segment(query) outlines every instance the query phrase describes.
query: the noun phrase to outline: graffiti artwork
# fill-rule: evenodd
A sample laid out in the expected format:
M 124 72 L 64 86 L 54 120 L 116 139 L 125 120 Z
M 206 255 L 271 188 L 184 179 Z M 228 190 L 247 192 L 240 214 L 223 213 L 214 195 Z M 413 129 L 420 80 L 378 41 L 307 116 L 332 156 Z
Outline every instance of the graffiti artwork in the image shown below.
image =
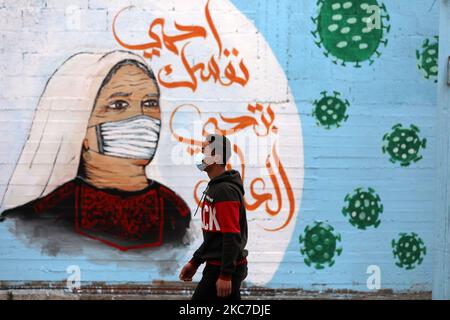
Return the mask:
M 266 174 L 255 178 L 250 183 L 250 196 L 245 199 L 246 209 L 254 212 L 262 206 L 268 216 L 276 216 L 281 212 L 282 208 L 288 209 L 288 213 L 279 226 L 271 227 L 262 227 L 268 231 L 277 231 L 282 229 L 292 222 L 295 211 L 295 202 L 292 187 L 281 160 L 277 153 L 276 145 L 273 143 L 270 148 L 265 161 Z M 205 121 L 202 127 L 202 135 L 206 137 L 209 134 L 206 128 L 210 127 L 214 131 L 232 138 L 235 135 L 242 134 L 245 129 L 250 129 L 252 133 L 257 137 L 265 137 L 270 134 L 276 134 L 279 130 L 274 124 L 275 114 L 270 105 L 265 108 L 260 104 L 253 105 L 248 105 L 249 115 L 246 115 L 234 118 L 228 118 L 220 113 L 220 120 L 229 127 L 225 129 L 219 126 L 219 119 L 211 117 Z M 172 115 L 171 122 L 172 133 L 175 139 L 187 145 L 187 152 L 192 155 L 201 151 L 201 141 L 178 135 L 174 129 L 172 122 L 177 113 L 182 107 L 187 108 L 191 107 L 201 116 L 200 110 L 194 106 L 182 106 L 176 108 Z M 232 147 L 233 152 L 239 160 L 237 166 L 242 174 L 243 181 L 246 181 L 246 164 L 250 162 L 246 158 L 245 154 L 237 143 L 234 143 Z M 271 184 L 271 190 L 273 187 L 274 193 L 268 192 L 259 192 L 256 183 L 260 183 L 264 186 Z M 199 188 L 201 184 L 206 184 L 207 180 L 201 180 L 196 185 L 194 192 L 195 202 L 199 202 L 198 194 L 200 194 Z M 269 205 L 270 200 L 277 202 L 274 208 Z M 287 199 L 287 204 L 283 203 L 283 199 Z M 230 163 L 228 169 L 232 168 Z
M 335 91 L 332 95 L 328 95 L 326 91 L 321 92 L 322 98 L 314 101 L 314 107 L 312 115 L 316 118 L 316 122 L 318 126 L 322 126 L 326 129 L 328 129 L 340 127 L 343 122 L 347 121 L 348 117 L 347 112 L 347 108 L 351 106 L 348 100 L 344 100 L 340 97 L 340 93 Z
M 386 35 L 390 30 L 389 21 L 390 17 L 384 4 L 376 0 L 365 1 L 357 0 L 319 0 L 319 15 L 313 18 L 313 22 L 317 24 L 317 29 L 312 33 L 316 39 L 316 43 L 319 47 L 323 47 L 325 56 L 332 56 L 335 64 L 339 63 L 345 66 L 347 62 L 354 63 L 354 67 L 361 67 L 360 63 L 368 60 L 371 65 L 374 61 L 373 56 L 381 57 L 381 53 L 379 50 L 380 44 L 386 46 L 388 42 Z
M 367 291 L 367 266 L 382 268 L 382 284 L 400 290 L 430 287 L 432 259 L 426 254 L 432 235 L 435 194 L 436 92 L 438 69 L 437 5 L 378 0 L 264 1 L 229 0 L 105 1 L 10 1 L 1 8 L 0 97 L 0 281 L 62 281 L 68 264 L 79 265 L 84 281 L 144 283 L 179 280 L 178 273 L 202 241 L 200 202 L 209 180 L 194 164 L 206 135 L 217 133 L 226 136 L 232 144 L 231 157 L 226 168 L 238 170 L 242 178 L 248 226 L 248 277 L 244 280 L 250 285 L 316 290 L 347 289 Z
M 409 128 L 404 128 L 401 124 L 397 124 L 392 127 L 392 131 L 390 133 L 386 133 L 383 137 L 383 145 L 382 149 L 383 153 L 388 153 L 390 156 L 390 161 L 393 163 L 400 162 L 401 166 L 409 166 L 411 163 L 416 162 L 422 159 L 421 150 L 426 148 L 426 138 L 422 139 L 419 136 L 420 131 L 418 127 L 411 124 Z
M 366 190 L 360 188 L 356 188 L 353 193 L 346 195 L 345 199 L 346 205 L 342 210 L 343 216 L 348 216 L 350 224 L 360 229 L 364 230 L 368 227 L 372 226 L 376 228 L 381 224 L 380 216 L 383 212 L 384 208 L 379 195 L 371 187 Z
M 18 228 L 26 224 L 34 226 L 33 235 L 37 229 L 44 237 L 49 229 L 59 226 L 122 250 L 158 246 L 167 242 L 181 242 L 190 222 L 190 210 L 181 197 L 167 187 L 146 177 L 145 167 L 151 163 L 157 149 L 161 124 L 161 112 L 159 104 L 159 88 L 153 73 L 138 56 L 127 52 L 117 51 L 104 54 L 79 53 L 67 60 L 50 78 L 40 100 L 32 125 L 30 134 L 9 184 L 2 205 L 8 209 L 1 215 L 9 219 L 16 219 Z
M 124 5 L 113 12 L 109 35 L 114 42 L 114 51 L 71 54 L 49 78 L 38 103 L 27 139 L 8 183 L 2 202 L 3 217 L 13 234 L 32 247 L 40 247 L 45 255 L 69 254 L 73 256 L 88 252 L 92 261 L 113 259 L 152 260 L 162 271 L 174 275 L 174 271 L 199 244 L 201 233 L 199 216 L 192 216 L 207 182 L 194 165 L 194 157 L 201 149 L 201 142 L 207 134 L 216 132 L 226 135 L 232 142 L 232 158 L 227 168 L 240 170 L 246 192 L 245 203 L 249 216 L 249 233 L 260 240 L 249 242 L 250 260 L 271 260 L 263 273 L 255 269 L 249 271 L 249 281 L 261 284 L 270 281 L 282 259 L 282 255 L 272 256 L 265 251 L 264 243 L 276 241 L 276 250 L 284 252 L 295 228 L 299 212 L 303 179 L 303 148 L 300 118 L 285 75 L 267 43 L 252 24 L 228 2 L 204 1 L 189 4 L 176 0 L 181 5 L 190 7 L 190 16 L 171 10 L 169 4 L 158 4 L 159 11 L 152 12 L 142 20 L 136 19 L 136 8 Z M 243 43 L 237 34 L 230 36 L 226 15 L 217 14 L 217 9 L 236 13 L 235 19 L 253 35 Z M 264 59 L 259 59 L 256 47 L 264 48 L 266 55 Z M 288 138 L 295 146 L 295 150 L 282 142 Z M 265 76 L 267 67 L 273 76 L 269 79 Z M 142 32 L 136 41 L 136 28 Z M 74 246 L 88 249 L 74 251 Z
M 304 257 L 304 261 L 307 266 L 312 266 L 317 269 L 323 269 L 327 266 L 330 267 L 335 264 L 335 256 L 340 256 L 342 252 L 342 247 L 337 247 L 341 241 L 341 235 L 335 231 L 333 227 L 326 223 L 317 221 L 312 225 L 306 226 L 303 234 L 298 238 L 302 246 L 300 251 Z
M 408 270 L 414 269 L 418 265 L 422 263 L 427 251 L 424 243 L 422 239 L 415 233 L 400 233 L 398 240 L 393 239 L 392 242 L 393 253 L 396 260 L 395 264 L 399 267 Z
M 152 41 L 142 44 L 130 44 L 122 40 L 117 33 L 116 26 L 116 21 L 122 12 L 129 8 L 124 8 L 114 17 L 113 26 L 113 32 L 116 40 L 124 49 L 143 51 L 143 56 L 149 59 L 156 57 L 160 57 L 162 52 L 167 51 L 175 55 L 182 63 L 187 80 L 173 81 L 167 79 L 177 72 L 173 70 L 172 64 L 168 64 L 159 70 L 158 75 L 158 80 L 161 85 L 167 88 L 179 88 L 183 87 L 188 88 L 195 92 L 197 89 L 199 77 L 202 82 L 212 81 L 226 87 L 236 84 L 245 87 L 250 78 L 249 71 L 243 59 L 238 62 L 238 68 L 235 67 L 231 58 L 239 58 L 239 51 L 235 48 L 228 49 L 223 47 L 223 42 L 212 17 L 208 1 L 205 6 L 204 13 L 204 19 L 207 23 L 208 28 L 198 25 L 183 25 L 174 21 L 174 27 L 178 33 L 172 35 L 165 32 L 166 22 L 164 18 L 160 17 L 153 20 L 149 27 L 148 34 Z M 189 62 L 186 51 L 187 51 L 191 41 L 197 38 L 204 39 L 212 36 L 217 45 L 216 54 L 213 53 L 207 62 L 200 62 L 193 65 Z M 159 27 L 161 34 L 154 30 Z M 239 69 L 240 73 L 236 69 Z
M 425 79 L 430 79 L 437 83 L 438 66 L 439 36 L 435 36 L 432 40 L 428 39 L 424 40 L 421 50 L 416 50 L 416 55 L 418 62 L 418 68 L 423 72 Z
M 266 256 L 263 242 L 277 240 L 277 250 L 285 251 L 287 243 L 279 240 L 290 238 L 295 227 L 299 210 L 303 177 L 303 146 L 299 115 L 289 90 L 286 77 L 265 41 L 252 24 L 242 16 L 233 22 L 245 26 L 245 31 L 252 33 L 246 41 L 235 41 L 235 34 L 227 31 L 231 27 L 225 15 L 214 14 L 219 10 L 236 11 L 228 2 L 202 1 L 201 11 L 196 4 L 187 5 L 196 16 L 188 18 L 176 12 L 171 16 L 156 15 L 154 19 L 142 21 L 142 27 L 149 31 L 141 35 L 139 42 L 129 35 L 127 22 L 133 19 L 133 8 L 125 7 L 114 16 L 113 29 L 114 38 L 122 48 L 135 52 L 151 63 L 163 90 L 165 98 L 170 139 L 164 143 L 173 150 L 166 161 L 176 163 L 181 172 L 192 181 L 192 187 L 181 191 L 180 195 L 195 208 L 206 186 L 206 180 L 194 172 L 194 157 L 201 151 L 201 142 L 208 134 L 215 133 L 226 135 L 232 143 L 232 156 L 227 169 L 237 169 L 241 174 L 246 192 L 245 203 L 249 218 L 249 234 L 261 240 L 248 242 L 249 259 L 258 260 L 270 259 L 274 264 L 265 267 L 265 273 L 254 269 L 249 271 L 249 280 L 261 283 L 269 281 L 281 260 L 281 256 Z M 259 59 L 255 48 L 262 45 L 268 56 L 263 60 Z M 289 137 L 296 146 L 294 151 L 280 141 Z M 196 216 L 193 220 L 193 228 L 198 227 L 200 222 Z M 282 126 L 290 118 L 290 126 Z M 266 70 L 270 70 L 271 77 L 266 76 Z

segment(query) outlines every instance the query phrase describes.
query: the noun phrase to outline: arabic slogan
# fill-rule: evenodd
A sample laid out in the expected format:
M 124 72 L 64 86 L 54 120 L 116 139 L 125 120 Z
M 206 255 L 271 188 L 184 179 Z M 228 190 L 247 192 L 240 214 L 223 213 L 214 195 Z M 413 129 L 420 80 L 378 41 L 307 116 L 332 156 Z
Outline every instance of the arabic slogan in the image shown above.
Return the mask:
M 270 217 L 274 217 L 280 214 L 283 209 L 288 211 L 285 219 L 280 226 L 273 228 L 262 227 L 268 231 L 277 231 L 283 229 L 291 222 L 295 212 L 295 203 L 293 190 L 276 148 L 276 139 L 272 139 L 273 142 L 270 148 L 270 152 L 265 159 L 265 169 L 266 173 L 252 180 L 249 184 L 250 190 L 250 194 L 244 198 L 247 211 L 254 211 L 263 206 L 264 210 Z M 278 134 L 278 127 L 274 124 L 275 114 L 270 105 L 264 108 L 262 104 L 258 103 L 255 105 L 248 104 L 247 109 L 248 115 L 231 118 L 219 113 L 220 121 L 215 117 L 210 117 L 202 124 L 202 136 L 205 137 L 212 132 L 230 137 L 231 135 L 242 134 L 244 130 L 252 130 L 254 135 L 260 138 Z M 184 104 L 175 108 L 171 116 L 169 124 L 172 135 L 179 142 L 187 145 L 186 151 L 190 156 L 201 152 L 202 141 L 187 137 L 178 134 L 174 128 L 174 119 L 176 115 L 181 109 L 192 108 L 201 119 L 202 113 L 198 107 L 192 104 Z M 232 143 L 232 152 L 237 155 L 239 161 L 240 171 L 244 185 L 247 185 L 246 166 L 246 158 L 242 150 L 236 143 Z M 199 204 L 198 192 L 200 185 L 208 183 L 208 180 L 201 180 L 195 185 L 194 196 L 195 201 Z M 262 192 L 257 192 L 257 184 L 263 190 Z M 232 165 L 227 163 L 227 170 L 232 169 Z M 207 128 L 212 126 L 214 132 L 208 131 Z M 282 202 L 287 199 L 287 206 Z M 273 190 L 273 192 L 265 191 L 267 189 Z M 273 188 L 267 188 L 270 184 Z M 273 203 L 277 204 L 273 207 Z
M 205 82 L 212 81 L 225 87 L 235 84 L 245 87 L 250 78 L 250 74 L 242 58 L 236 68 L 230 58 L 239 56 L 239 51 L 235 48 L 223 48 L 223 43 L 220 37 L 211 15 L 208 1 L 205 7 L 205 17 L 208 28 L 198 25 L 184 25 L 174 22 L 175 29 L 180 32 L 177 34 L 168 34 L 164 31 L 166 22 L 164 18 L 156 18 L 151 22 L 148 30 L 149 42 L 138 44 L 130 44 L 121 39 L 118 34 L 116 26 L 116 22 L 119 16 L 126 10 L 131 8 L 130 6 L 122 9 L 116 14 L 113 20 L 112 29 L 115 40 L 125 49 L 143 51 L 143 57 L 150 59 L 154 57 L 160 57 L 161 53 L 167 50 L 177 56 L 185 69 L 186 79 L 171 82 L 170 77 L 174 72 L 172 64 L 167 64 L 158 71 L 157 76 L 160 84 L 167 88 L 178 88 L 183 87 L 188 88 L 195 92 L 198 86 L 199 81 Z M 217 45 L 217 52 L 212 54 L 210 58 L 207 62 L 200 62 L 193 64 L 189 62 L 186 51 L 193 39 L 200 38 L 206 39 L 211 36 L 213 37 Z M 227 59 L 223 68 L 219 62 L 223 59 Z
M 169 53 L 181 61 L 183 77 L 178 81 L 173 80 L 175 74 L 179 74 L 172 64 L 168 64 L 157 70 L 157 77 L 159 84 L 169 89 L 182 88 L 187 88 L 195 93 L 200 83 L 212 82 L 224 87 L 235 85 L 245 87 L 250 79 L 250 74 L 243 58 L 239 58 L 239 50 L 235 48 L 225 48 L 211 14 L 208 0 L 204 9 L 206 28 L 200 25 L 185 25 L 174 22 L 175 34 L 167 34 L 166 29 L 166 20 L 160 17 L 151 21 L 148 30 L 149 41 L 144 43 L 136 44 L 127 43 L 119 37 L 116 22 L 119 16 L 130 7 L 123 8 L 114 16 L 112 28 L 113 35 L 118 44 L 124 48 L 130 50 L 142 51 L 143 57 L 150 60 L 165 53 Z M 268 231 L 280 231 L 290 224 L 295 212 L 295 201 L 292 187 L 276 148 L 276 139 L 266 139 L 272 141 L 268 153 L 263 160 L 263 173 L 253 179 L 249 177 L 247 170 L 248 162 L 242 144 L 233 143 L 232 152 L 237 157 L 240 171 L 244 184 L 249 186 L 250 193 L 245 197 L 246 208 L 249 212 L 261 210 L 270 218 L 280 217 L 277 221 L 277 226 L 271 228 L 261 227 Z M 272 135 L 278 135 L 278 127 L 274 124 L 276 115 L 270 104 L 265 107 L 262 103 L 247 104 L 245 115 L 234 117 L 227 117 L 220 112 L 219 117 L 210 116 L 202 125 L 202 138 L 206 137 L 210 133 L 217 133 L 228 136 L 249 133 L 260 139 L 264 139 Z M 201 118 L 202 113 L 198 107 L 192 104 L 182 104 L 175 108 L 171 115 L 170 122 L 170 128 L 172 135 L 179 143 L 186 144 L 186 151 L 191 157 L 201 151 L 201 141 L 186 137 L 176 132 L 173 125 L 173 121 L 176 115 L 181 109 L 190 108 Z M 208 37 L 212 37 L 216 51 L 211 54 L 208 61 L 192 63 L 193 58 L 187 55 L 187 50 L 194 39 L 201 39 L 205 42 Z M 198 203 L 199 188 L 207 180 L 201 180 L 196 183 L 194 193 L 194 200 Z M 228 164 L 226 169 L 231 169 L 232 165 Z M 212 126 L 213 130 L 207 131 Z

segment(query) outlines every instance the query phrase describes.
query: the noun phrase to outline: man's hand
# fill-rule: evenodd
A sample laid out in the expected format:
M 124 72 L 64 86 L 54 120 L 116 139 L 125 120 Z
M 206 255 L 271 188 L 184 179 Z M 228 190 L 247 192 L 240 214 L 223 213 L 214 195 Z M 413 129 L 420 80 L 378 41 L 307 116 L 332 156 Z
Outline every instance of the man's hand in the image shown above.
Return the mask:
M 226 280 L 222 279 L 219 278 L 216 283 L 217 293 L 218 297 L 226 297 L 230 295 L 232 290 L 232 282 L 230 278 L 230 280 Z
M 188 262 L 182 269 L 179 276 L 180 280 L 185 281 L 191 281 L 197 270 L 197 269 L 192 263 Z

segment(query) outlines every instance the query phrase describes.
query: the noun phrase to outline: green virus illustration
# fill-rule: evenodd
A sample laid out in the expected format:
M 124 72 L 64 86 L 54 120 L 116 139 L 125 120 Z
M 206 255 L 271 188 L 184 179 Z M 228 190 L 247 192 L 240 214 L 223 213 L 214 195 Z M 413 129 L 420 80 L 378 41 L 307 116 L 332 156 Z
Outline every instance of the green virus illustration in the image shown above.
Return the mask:
M 379 4 L 378 0 L 320 0 L 316 3 L 319 7 L 319 13 L 317 17 L 313 17 L 312 20 L 316 25 L 316 29 L 312 33 L 316 40 L 316 44 L 323 49 L 325 57 L 333 56 L 333 63 L 339 63 L 344 66 L 348 63 L 353 63 L 356 68 L 361 67 L 361 62 L 368 61 L 370 66 L 374 63 L 373 56 L 381 57 L 379 49 L 381 44 L 387 47 L 388 41 L 386 37 L 390 30 L 389 22 L 390 18 L 385 7 L 384 3 Z
M 383 211 L 383 206 L 379 196 L 372 187 L 366 190 L 361 188 L 357 188 L 351 194 L 347 194 L 345 198 L 346 206 L 342 210 L 343 215 L 349 218 L 349 222 L 356 227 L 364 230 L 368 227 L 372 226 L 376 228 L 381 224 L 380 216 Z
M 340 93 L 334 91 L 334 95 L 327 95 L 326 91 L 321 92 L 322 98 L 314 101 L 314 107 L 312 115 L 316 118 L 316 122 L 318 126 L 322 126 L 328 129 L 335 127 L 340 127 L 342 122 L 348 120 L 347 109 L 351 104 L 346 100 L 342 100 L 340 97 Z
M 422 263 L 424 255 L 426 255 L 426 248 L 422 239 L 415 233 L 405 234 L 407 233 L 400 233 L 400 237 L 397 241 L 393 238 L 392 243 L 393 253 L 396 260 L 395 264 L 399 267 L 409 270 L 414 268 L 418 265 Z
M 330 267 L 334 265 L 335 261 L 334 259 L 335 255 L 339 256 L 342 252 L 342 248 L 336 245 L 341 241 L 341 237 L 339 233 L 335 232 L 333 227 L 323 222 L 318 222 L 318 221 L 311 225 L 306 226 L 303 234 L 298 238 L 301 245 L 300 251 L 304 257 L 305 264 L 309 266 L 313 265 L 317 269 L 324 269 L 326 264 Z
M 425 78 L 434 80 L 434 82 L 437 82 L 438 68 L 438 62 L 439 40 L 438 36 L 435 36 L 433 41 L 430 41 L 430 39 L 425 40 L 422 46 L 422 51 L 418 50 L 416 52 L 418 63 L 418 68 L 423 71 Z
M 400 162 L 401 166 L 409 166 L 413 162 L 419 161 L 422 157 L 420 154 L 420 150 L 426 148 L 426 139 L 421 140 L 418 135 L 420 131 L 419 128 L 414 125 L 410 125 L 410 128 L 405 128 L 400 124 L 396 124 L 390 133 L 386 133 L 383 137 L 383 141 L 384 143 L 382 149 L 383 153 L 387 152 L 390 156 L 390 161 L 393 163 Z

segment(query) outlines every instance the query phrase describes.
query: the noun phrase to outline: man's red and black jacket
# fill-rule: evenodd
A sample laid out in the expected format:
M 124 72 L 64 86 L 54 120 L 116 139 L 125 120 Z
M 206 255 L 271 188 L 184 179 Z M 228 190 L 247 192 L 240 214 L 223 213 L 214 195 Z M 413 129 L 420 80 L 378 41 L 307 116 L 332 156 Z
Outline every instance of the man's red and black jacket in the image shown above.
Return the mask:
M 211 264 L 221 266 L 221 279 L 230 279 L 237 265 L 245 263 L 248 253 L 245 249 L 247 241 L 248 231 L 245 206 L 243 197 L 245 193 L 241 177 L 238 171 L 235 170 L 225 171 L 222 175 L 221 175 L 210 180 L 207 187 L 202 205 L 201 216 L 204 241 L 194 254 L 190 262 L 197 267 L 205 261 Z

